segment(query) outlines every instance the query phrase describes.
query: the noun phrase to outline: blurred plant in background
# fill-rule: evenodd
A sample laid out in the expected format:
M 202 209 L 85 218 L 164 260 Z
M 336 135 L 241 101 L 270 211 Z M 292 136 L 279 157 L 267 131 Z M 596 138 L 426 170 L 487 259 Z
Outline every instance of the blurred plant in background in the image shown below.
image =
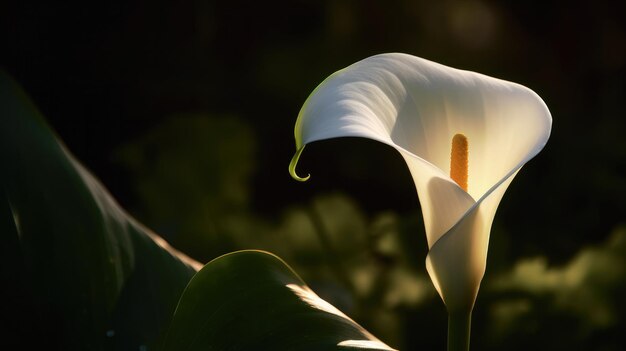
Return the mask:
M 571 334 L 568 347 L 573 349 L 618 350 L 626 342 L 624 335 L 617 330 L 623 329 L 626 306 L 621 300 L 626 291 L 626 228 L 622 226 L 614 230 L 606 242 L 599 246 L 584 248 L 565 265 L 550 268 L 546 257 L 535 257 L 520 260 L 506 272 L 493 277 L 490 281 L 487 289 L 493 294 L 490 299 L 490 323 L 496 337 L 495 343 L 512 339 L 517 341 L 516 347 L 522 349 L 534 346 L 529 336 L 546 341 L 542 347 L 555 348 L 565 347 L 564 341 L 552 337 L 560 328 L 567 328 Z
M 155 226 L 158 231 L 193 255 L 205 261 L 230 251 L 238 231 L 249 233 L 251 228 L 237 228 L 247 224 L 244 219 L 248 216 L 250 197 L 249 184 L 255 168 L 255 153 L 256 144 L 252 130 L 244 121 L 230 117 L 211 117 L 204 115 L 184 115 L 172 117 L 134 142 L 120 148 L 115 154 L 121 165 L 127 168 L 136 183 L 135 187 L 142 211 L 142 218 Z

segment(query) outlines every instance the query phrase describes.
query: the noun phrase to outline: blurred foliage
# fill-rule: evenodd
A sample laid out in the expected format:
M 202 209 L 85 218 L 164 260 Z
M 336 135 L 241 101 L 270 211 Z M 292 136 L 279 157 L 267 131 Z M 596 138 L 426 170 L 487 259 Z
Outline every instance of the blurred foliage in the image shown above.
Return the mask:
M 254 140 L 252 132 L 248 125 L 234 118 L 210 118 L 200 115 L 185 115 L 172 117 L 140 139 L 120 149 L 117 155 L 121 163 L 130 170 L 137 182 L 136 190 L 142 210 L 143 219 L 151 223 L 170 240 L 188 252 L 205 261 L 227 252 L 233 239 L 230 232 L 249 205 L 249 180 L 254 168 Z
M 312 180 L 302 185 L 288 178 L 287 165 L 293 153 L 293 123 L 306 96 L 329 74 L 369 55 L 390 51 L 406 52 L 455 67 L 472 70 L 524 84 L 537 92 L 546 102 L 554 117 L 553 134 L 544 151 L 520 172 L 501 203 L 492 231 L 488 269 L 474 314 L 472 343 L 476 349 L 555 349 L 616 350 L 626 347 L 622 332 L 626 327 L 624 304 L 624 261 L 623 226 L 626 221 L 626 124 L 622 105 L 626 98 L 626 3 L 606 1 L 572 3 L 531 1 L 502 3 L 475 0 L 415 1 L 338 0 L 253 2 L 196 0 L 187 2 L 143 1 L 95 3 L 6 2 L 0 5 L 1 38 L 6 48 L 0 62 L 24 84 L 65 141 L 133 213 L 161 233 L 177 247 L 203 262 L 237 248 L 269 249 L 291 263 L 321 296 L 348 313 L 388 344 L 401 349 L 442 349 L 446 331 L 445 311 L 424 270 L 426 244 L 414 187 L 402 158 L 387 147 L 363 140 L 334 140 L 310 145 L 300 164 L 302 173 L 312 173 Z
M 508 349 L 517 350 L 525 350 L 536 345 L 535 339 L 545 340 L 543 347 L 550 349 L 621 350 L 626 343 L 626 337 L 623 333 L 626 313 L 626 304 L 622 301 L 626 293 L 626 225 L 615 229 L 607 241 L 601 245 L 584 248 L 566 264 L 558 266 L 549 266 L 547 257 L 537 257 L 520 260 L 508 271 L 490 278 L 486 283 L 482 303 L 488 303 L 488 326 L 494 333 L 494 338 L 486 341 L 494 346 L 512 340 L 516 342 Z M 560 338 L 554 336 L 566 333 L 570 336 Z

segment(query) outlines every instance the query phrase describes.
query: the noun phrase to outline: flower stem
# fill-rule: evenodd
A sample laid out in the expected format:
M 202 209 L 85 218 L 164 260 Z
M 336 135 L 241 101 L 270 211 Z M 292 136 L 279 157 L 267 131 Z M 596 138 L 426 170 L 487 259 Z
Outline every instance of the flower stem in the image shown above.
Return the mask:
M 448 344 L 447 351 L 469 351 L 470 338 L 471 320 L 472 308 L 468 310 L 461 310 L 449 312 L 448 329 Z

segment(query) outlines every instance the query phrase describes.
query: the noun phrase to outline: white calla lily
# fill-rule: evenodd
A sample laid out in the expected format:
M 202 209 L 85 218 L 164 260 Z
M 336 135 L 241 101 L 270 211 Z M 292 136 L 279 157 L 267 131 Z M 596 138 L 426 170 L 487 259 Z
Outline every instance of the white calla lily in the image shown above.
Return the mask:
M 295 127 L 296 153 L 289 167 L 291 175 L 298 180 L 309 179 L 298 177 L 295 170 L 296 164 L 306 144 L 315 141 L 339 137 L 365 137 L 395 147 L 405 159 L 416 186 L 423 214 L 429 250 L 425 265 L 437 290 L 450 312 L 472 309 L 485 269 L 491 225 L 498 205 L 506 189 L 520 168 L 541 150 L 549 138 L 552 120 L 549 110 L 539 96 L 526 87 L 473 72 L 459 70 L 406 54 L 392 53 L 367 58 L 331 75 L 314 90 L 301 109 Z M 464 135 L 469 144 L 467 177 L 468 183 L 466 191 L 450 177 L 452 139 L 457 134 Z

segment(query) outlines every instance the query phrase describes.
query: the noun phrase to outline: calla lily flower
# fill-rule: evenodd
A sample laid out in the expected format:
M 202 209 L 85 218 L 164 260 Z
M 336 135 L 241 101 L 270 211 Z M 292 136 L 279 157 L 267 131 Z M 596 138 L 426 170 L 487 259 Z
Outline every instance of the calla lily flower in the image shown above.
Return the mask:
M 296 175 L 296 165 L 305 145 L 315 141 L 340 137 L 364 137 L 390 145 L 402 155 L 414 180 L 422 210 L 429 250 L 426 260 L 427 271 L 450 314 L 472 310 L 485 269 L 491 225 L 498 205 L 506 189 L 521 167 L 541 150 L 549 138 L 552 120 L 549 110 L 538 95 L 524 86 L 472 72 L 459 70 L 406 54 L 392 53 L 369 57 L 331 75 L 318 86 L 308 98 L 300 111 L 295 127 L 296 153 L 289 167 L 290 174 L 297 180 L 307 180 Z

